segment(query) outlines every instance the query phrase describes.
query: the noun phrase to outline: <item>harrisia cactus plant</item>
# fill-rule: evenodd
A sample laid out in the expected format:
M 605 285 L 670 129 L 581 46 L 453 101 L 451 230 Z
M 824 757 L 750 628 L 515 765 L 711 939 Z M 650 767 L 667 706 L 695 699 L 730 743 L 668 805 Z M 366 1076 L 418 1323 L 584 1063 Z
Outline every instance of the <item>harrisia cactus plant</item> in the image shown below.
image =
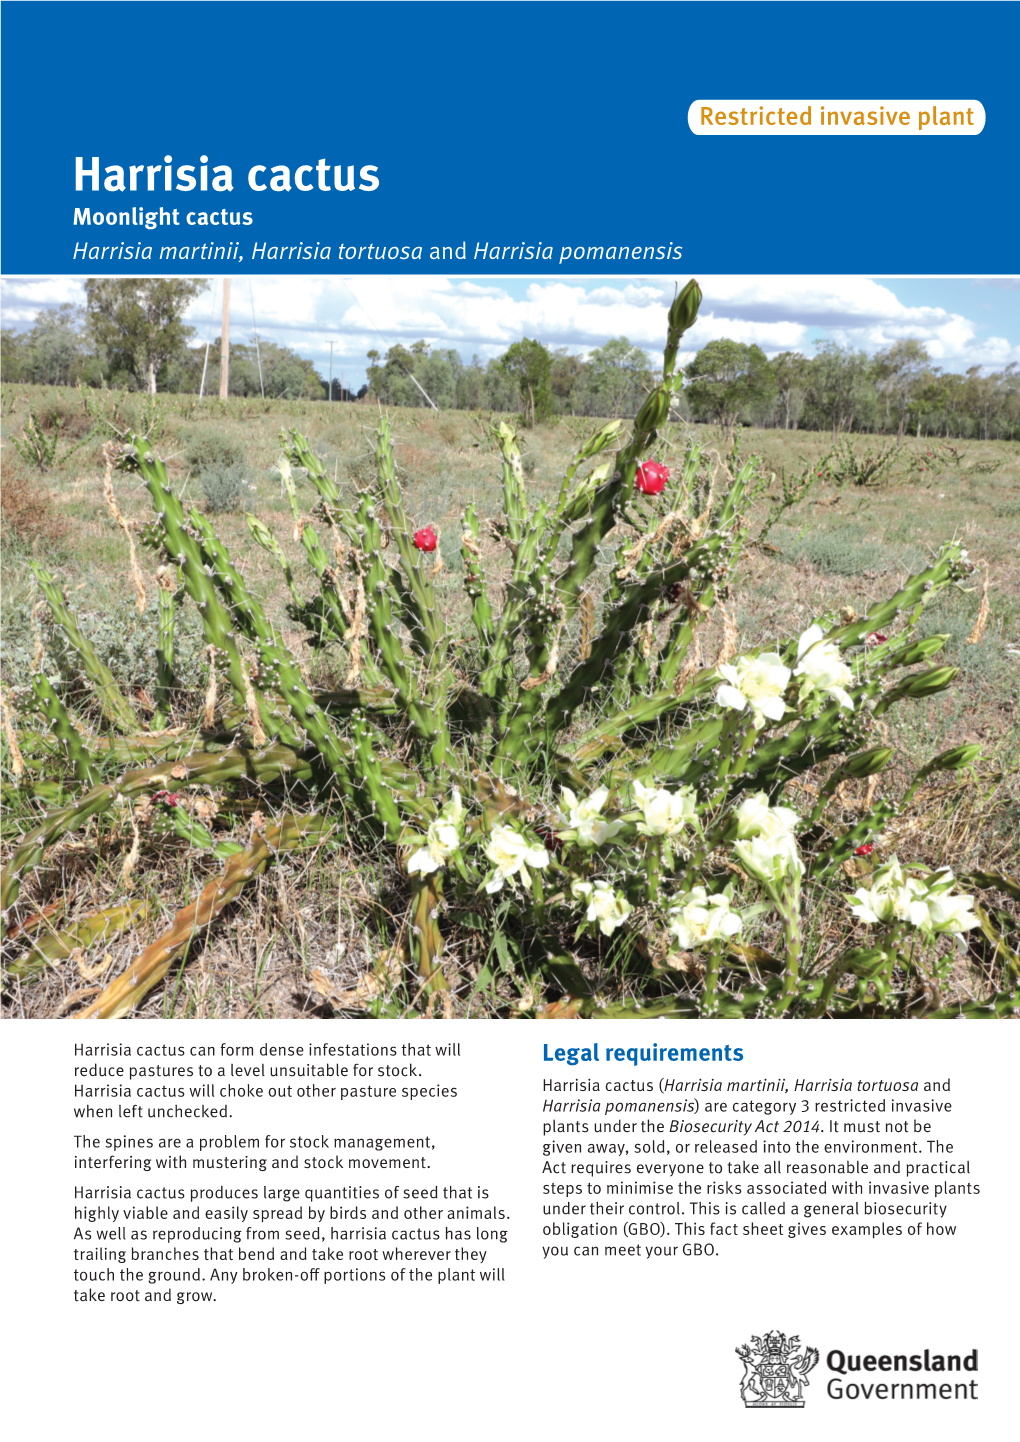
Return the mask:
M 771 650 L 738 652 L 730 608 L 721 652 L 708 659 L 709 618 L 728 597 L 761 471 L 756 463 L 706 452 L 694 439 L 667 465 L 655 443 L 674 399 L 677 347 L 696 317 L 701 293 L 691 281 L 670 306 L 661 375 L 629 429 L 609 421 L 577 449 L 555 494 L 528 496 L 517 435 L 505 420 L 487 430 L 502 480 L 499 513 L 483 518 L 472 503 L 462 515 L 463 606 L 442 599 L 440 537 L 434 524 L 411 519 L 385 415 L 375 433 L 375 482 L 347 497 L 298 431 L 281 432 L 280 475 L 308 572 L 303 579 L 264 520 L 246 518 L 251 536 L 279 566 L 291 617 L 347 680 L 343 689 L 318 693 L 207 517 L 182 509 L 153 444 L 135 435 L 121 450 L 118 467 L 143 479 L 156 513 L 143 538 L 160 553 L 158 690 L 149 734 L 86 642 L 52 576 L 36 571 L 53 620 L 80 654 L 104 734 L 81 735 L 64 698 L 37 675 L 29 700 L 52 741 L 21 732 L 26 756 L 43 753 L 81 795 L 41 819 L 15 845 L 3 877 L 4 918 L 15 922 L 21 883 L 54 843 L 100 814 L 130 811 L 134 837 L 170 836 L 228 862 L 221 876 L 88 1007 L 88 1016 L 119 1017 L 138 1004 L 259 870 L 283 847 L 369 842 L 404 891 L 401 933 L 367 985 L 342 994 L 389 1016 L 440 1001 L 449 1016 L 497 978 L 517 995 L 511 1014 L 670 1016 L 889 1015 L 918 1010 L 918 985 L 945 970 L 946 946 L 980 926 L 993 940 L 998 991 L 970 1012 L 1001 1015 L 1013 1010 L 1020 961 L 984 909 L 945 874 L 904 879 L 882 855 L 886 827 L 932 772 L 971 765 L 969 747 L 935 757 L 898 798 L 878 790 L 895 753 L 878 721 L 894 705 L 919 703 L 953 683 L 954 669 L 932 663 L 946 638 L 914 636 L 925 605 L 972 569 L 956 543 L 946 545 L 890 599 L 845 625 L 825 614 Z M 263 821 L 245 846 L 219 838 L 177 798 L 210 781 L 224 794 L 255 778 L 284 819 Z M 821 971 L 804 929 L 805 898 L 844 883 L 848 870 L 862 883 L 846 904 L 847 948 Z M 206 696 L 185 696 L 174 673 L 175 618 L 186 603 L 197 607 L 211 666 Z M 843 787 L 869 777 L 867 799 L 850 820 L 835 801 Z M 779 940 L 769 952 L 752 940 L 759 917 L 777 918 Z M 153 736 L 174 715 L 195 724 L 203 740 L 189 749 L 183 728 Z M 18 960 L 19 975 L 34 976 L 41 950 Z M 928 1010 L 939 1015 L 938 987 L 927 986 Z M 403 979 L 389 963 L 400 953 L 407 959 Z M 111 780 L 110 766 L 144 764 Z M 484 961 L 467 971 L 467 948 Z

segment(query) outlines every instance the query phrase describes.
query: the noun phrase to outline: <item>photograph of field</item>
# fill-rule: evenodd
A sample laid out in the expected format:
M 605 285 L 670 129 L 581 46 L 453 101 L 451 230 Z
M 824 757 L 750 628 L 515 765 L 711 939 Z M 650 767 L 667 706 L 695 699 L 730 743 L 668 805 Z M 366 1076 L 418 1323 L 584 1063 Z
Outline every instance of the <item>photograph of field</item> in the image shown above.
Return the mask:
M 911 335 L 868 350 L 823 335 L 805 352 L 697 329 L 713 302 L 712 282 L 681 279 L 655 307 L 659 338 L 555 346 L 524 335 L 472 360 L 438 339 L 357 338 L 364 369 L 336 375 L 286 342 L 198 334 L 188 312 L 203 292 L 220 305 L 221 281 L 86 281 L 84 307 L 55 305 L 4 337 L 2 427 L 3 1010 L 8 1018 L 1011 1018 L 1020 1006 L 1020 721 L 1020 378 L 1013 363 L 949 369 Z

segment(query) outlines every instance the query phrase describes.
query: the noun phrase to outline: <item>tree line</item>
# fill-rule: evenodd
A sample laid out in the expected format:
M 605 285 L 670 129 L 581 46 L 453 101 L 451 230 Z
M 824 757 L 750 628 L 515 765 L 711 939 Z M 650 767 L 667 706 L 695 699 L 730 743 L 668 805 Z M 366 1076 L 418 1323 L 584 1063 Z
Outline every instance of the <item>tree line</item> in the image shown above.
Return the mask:
M 512 344 L 503 355 L 483 363 L 476 354 L 468 364 L 454 349 L 433 350 L 425 340 L 391 347 L 384 357 L 376 350 L 368 351 L 368 394 L 382 403 L 467 410 L 520 411 L 529 426 L 563 413 L 614 418 L 634 416 L 654 382 L 647 354 L 623 336 L 589 352 L 584 360 L 563 348 L 551 350 L 538 341 L 526 338 Z
M 86 306 L 63 305 L 37 313 L 34 325 L 24 333 L 2 330 L 2 380 L 57 385 L 109 386 L 116 389 L 218 394 L 220 371 L 220 338 L 195 346 L 196 329 L 184 323 L 183 316 L 188 304 L 209 285 L 200 279 L 93 279 L 85 282 Z M 285 346 L 253 337 L 251 343 L 230 342 L 229 393 L 243 396 L 324 399 L 328 389 L 312 362 Z
M 895 433 L 901 441 L 905 435 L 1013 439 L 1020 429 L 1020 374 L 1014 362 L 998 373 L 986 375 L 980 365 L 958 374 L 935 365 L 922 341 L 900 339 L 872 356 L 831 340 L 817 341 L 812 358 L 788 350 L 768 360 L 759 347 L 721 338 L 706 345 L 685 369 L 685 399 L 694 418 L 714 420 L 727 427 L 742 421 L 756 426 L 829 430 L 834 435 L 847 431 Z
M 935 436 L 1012 439 L 1020 432 L 1020 374 L 1015 363 L 992 375 L 977 365 L 960 374 L 937 367 L 921 341 L 903 338 L 873 356 L 831 340 L 816 341 L 812 357 L 786 350 L 769 360 L 760 347 L 724 338 L 707 343 L 684 368 L 684 387 L 676 402 L 682 416 L 731 428 L 739 423 L 762 427 Z M 182 321 L 188 303 L 209 285 L 201 279 L 96 279 L 87 281 L 85 307 L 66 305 L 40 312 L 28 332 L 2 331 L 2 377 L 10 381 L 216 394 L 219 387 L 219 340 L 195 345 L 195 330 Z M 434 349 L 426 340 L 368 352 L 367 383 L 354 395 L 333 379 L 333 400 L 372 399 L 388 405 L 519 412 L 530 426 L 561 414 L 621 418 L 634 417 L 655 379 L 645 350 L 619 336 L 581 357 L 525 337 L 485 363 L 476 355 L 467 363 L 454 348 Z M 253 337 L 252 343 L 231 343 L 229 385 L 231 394 L 325 400 L 329 387 L 312 362 L 287 347 Z
M 732 428 L 739 423 L 769 428 L 872 432 L 995 439 L 1013 439 L 1020 431 L 1020 374 L 1015 363 L 990 376 L 978 365 L 959 375 L 934 365 L 924 345 L 916 339 L 900 340 L 874 356 L 829 340 L 817 342 L 812 358 L 789 350 L 769 359 L 759 347 L 721 338 L 704 346 L 683 369 L 684 387 L 676 402 L 682 417 Z M 608 417 L 634 417 L 654 381 L 645 352 L 622 336 L 592 350 L 584 359 L 525 338 L 485 365 L 476 357 L 467 365 L 455 350 L 431 350 L 426 341 L 368 353 L 369 394 L 385 404 L 465 409 L 518 410 L 529 425 L 562 413 Z

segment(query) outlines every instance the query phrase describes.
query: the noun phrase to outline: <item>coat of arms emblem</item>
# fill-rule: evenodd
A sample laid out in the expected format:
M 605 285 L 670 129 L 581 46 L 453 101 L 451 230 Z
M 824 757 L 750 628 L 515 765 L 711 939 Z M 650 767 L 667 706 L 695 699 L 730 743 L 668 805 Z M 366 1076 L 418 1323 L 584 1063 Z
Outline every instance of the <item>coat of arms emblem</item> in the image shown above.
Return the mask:
M 799 1336 L 786 1337 L 783 1332 L 768 1332 L 763 1337 L 753 1336 L 750 1345 L 745 1344 L 735 1350 L 744 1364 L 745 1370 L 740 1389 L 745 1406 L 751 1408 L 786 1407 L 804 1407 L 803 1389 L 809 1385 L 807 1374 L 819 1361 L 819 1351 L 815 1348 L 806 1347 L 802 1349 Z

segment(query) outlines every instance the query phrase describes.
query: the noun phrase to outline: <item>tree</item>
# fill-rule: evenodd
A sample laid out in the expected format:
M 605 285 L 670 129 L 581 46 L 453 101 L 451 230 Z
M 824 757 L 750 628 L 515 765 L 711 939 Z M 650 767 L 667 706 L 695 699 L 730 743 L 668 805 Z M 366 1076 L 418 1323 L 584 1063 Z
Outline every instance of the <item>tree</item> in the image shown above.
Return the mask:
M 574 392 L 574 407 L 582 414 L 616 418 L 635 415 L 654 381 L 645 352 L 624 337 L 612 339 L 590 353 Z
M 579 356 L 570 353 L 566 347 L 559 347 L 552 353 L 550 368 L 550 385 L 558 407 L 562 410 L 573 409 L 575 404 L 574 395 L 577 385 L 586 370 L 585 364 Z
M 486 406 L 486 372 L 478 356 L 474 355 L 469 366 L 462 365 L 456 377 L 457 388 L 456 397 L 456 405 L 458 409 L 469 410 L 480 410 Z
M 81 329 L 83 314 L 82 309 L 67 302 L 57 307 L 39 312 L 32 328 L 23 339 L 23 351 L 21 365 L 21 378 L 38 384 L 73 385 L 80 379 L 84 364 L 84 351 Z
M 1004 370 L 996 375 L 999 394 L 998 421 L 998 432 L 1000 436 L 1007 434 L 1011 442 L 1020 423 L 1020 370 L 1016 362 L 1011 362 Z
M 874 359 L 875 374 L 883 388 L 897 401 L 899 416 L 897 444 L 902 444 L 907 416 L 913 394 L 930 374 L 930 359 L 924 344 L 914 339 L 909 338 L 897 341 L 885 351 L 878 353 Z
M 432 357 L 430 344 L 422 339 L 415 342 L 408 348 L 398 343 L 388 350 L 384 360 L 376 349 L 368 352 L 369 365 L 367 371 L 371 394 L 384 404 L 412 407 L 428 407 L 431 399 L 438 407 L 452 406 L 456 388 L 449 357 L 453 352 Z M 442 392 L 442 398 L 433 395 L 429 382 Z
M 22 380 L 22 366 L 25 348 L 24 343 L 25 337 L 21 336 L 12 328 L 3 328 L 0 332 L 0 379 L 6 382 L 14 382 Z
M 943 373 L 936 368 L 928 372 L 919 382 L 913 393 L 911 403 L 926 433 L 949 435 L 951 426 L 954 434 L 958 434 L 964 408 L 963 388 L 965 384 L 964 377 Z
M 299 399 L 323 399 L 327 389 L 312 361 L 302 358 L 290 348 L 263 340 L 257 345 L 252 344 L 231 344 L 229 381 L 231 393 L 247 396 L 258 396 L 264 391 L 265 397 Z M 207 377 L 207 389 L 218 385 L 218 370 L 214 380 Z
M 757 345 L 747 345 L 725 338 L 708 343 L 686 368 L 684 373 L 689 382 L 685 389 L 694 411 L 714 417 L 725 428 L 732 429 L 746 408 L 759 409 L 776 394 L 776 378 L 762 350 Z
M 785 429 L 796 429 L 802 414 L 809 384 L 810 364 L 809 359 L 800 353 L 786 351 L 775 356 L 770 364 L 775 378 L 778 400 L 784 416 Z
M 441 410 L 454 409 L 457 395 L 456 371 L 462 365 L 459 355 L 454 351 L 434 352 L 415 366 L 413 374 L 431 401 Z M 429 405 L 419 392 L 419 404 Z
M 1000 390 L 999 377 L 995 375 L 982 376 L 982 367 L 974 366 L 967 369 L 964 387 L 967 408 L 976 423 L 978 433 L 982 439 L 989 439 L 993 421 L 1000 406 L 1006 395 L 1005 386 Z
M 132 372 L 141 388 L 155 394 L 160 372 L 169 360 L 182 354 L 195 329 L 183 323 L 183 313 L 192 299 L 207 288 L 207 282 L 199 279 L 174 279 L 133 278 L 129 279 L 91 279 L 85 282 L 87 323 L 92 338 L 105 354 L 114 370 L 119 368 Z
M 499 412 L 513 411 L 518 399 L 518 386 L 515 378 L 504 369 L 499 359 L 491 359 L 487 365 L 484 380 L 484 391 L 485 405 L 489 410 Z
M 862 405 L 873 398 L 869 362 L 864 352 L 841 346 L 834 340 L 815 341 L 817 352 L 810 364 L 810 386 L 809 397 L 819 414 L 830 425 L 833 438 L 842 430 L 852 428 L 855 414 Z
M 515 382 L 522 405 L 525 425 L 532 426 L 547 418 L 555 409 L 550 379 L 552 357 L 547 349 L 540 341 L 525 338 L 513 344 L 497 362 L 501 370 Z

